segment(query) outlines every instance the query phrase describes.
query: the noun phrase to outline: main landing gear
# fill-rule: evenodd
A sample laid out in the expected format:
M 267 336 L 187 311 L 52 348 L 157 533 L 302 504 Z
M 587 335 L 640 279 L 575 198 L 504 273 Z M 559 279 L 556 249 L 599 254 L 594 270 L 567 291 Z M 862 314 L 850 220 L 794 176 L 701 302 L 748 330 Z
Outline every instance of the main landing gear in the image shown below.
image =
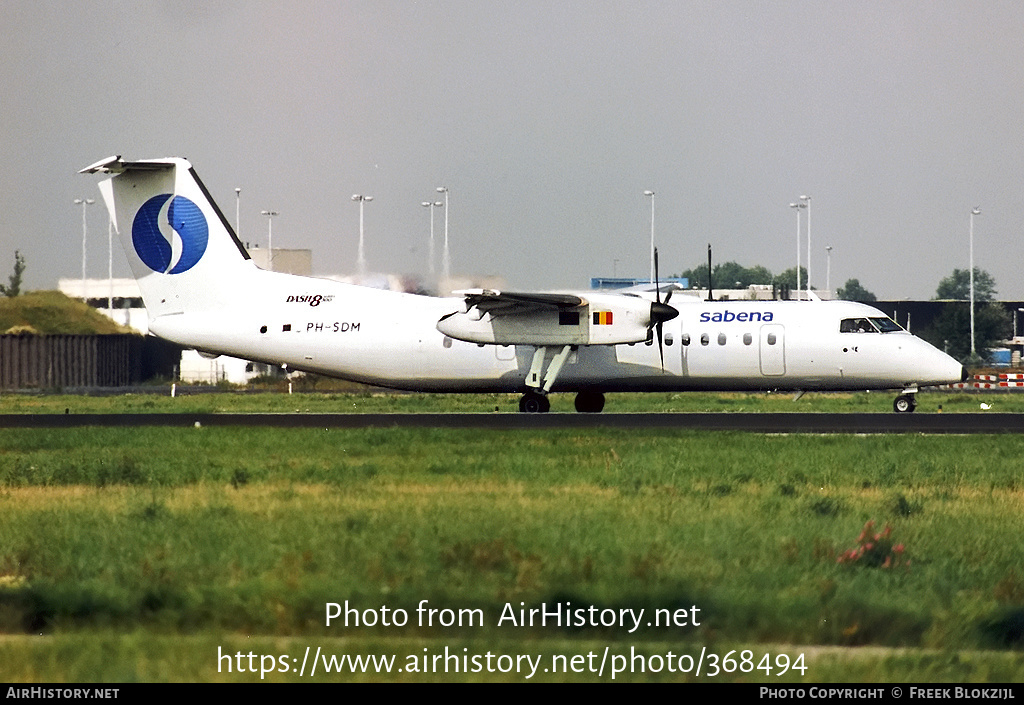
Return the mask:
M 603 393 L 592 391 L 584 391 L 577 394 L 575 400 L 575 408 L 578 413 L 599 413 L 604 409 L 605 397 Z M 547 413 L 550 409 L 550 402 L 547 396 L 539 392 L 530 390 L 521 397 L 519 404 L 519 411 L 526 413 Z
M 605 402 L 605 398 L 603 393 L 595 391 L 581 391 L 576 395 L 575 402 L 575 408 L 577 412 L 584 413 L 599 413 L 603 410 Z
M 544 346 L 537 347 L 532 358 L 531 367 L 525 380 L 528 391 L 520 398 L 519 409 L 525 413 L 544 413 L 550 411 L 550 402 L 547 396 L 574 347 L 565 344 L 552 357 L 545 370 L 545 359 L 548 348 Z M 575 405 L 576 411 L 584 413 L 596 413 L 602 411 L 605 401 L 603 393 L 592 391 L 584 391 L 577 394 Z
M 529 413 L 547 413 L 550 409 L 550 402 L 546 395 L 532 390 L 525 393 L 520 399 L 519 408 L 520 412 Z

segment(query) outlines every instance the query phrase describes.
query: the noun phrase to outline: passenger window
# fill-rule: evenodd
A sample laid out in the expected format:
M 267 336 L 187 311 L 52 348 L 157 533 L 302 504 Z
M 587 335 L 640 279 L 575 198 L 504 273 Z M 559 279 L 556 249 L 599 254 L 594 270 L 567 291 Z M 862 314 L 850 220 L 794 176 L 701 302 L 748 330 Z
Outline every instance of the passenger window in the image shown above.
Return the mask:
M 752 344 L 752 334 L 746 332 L 743 336 L 743 343 L 748 346 Z
M 708 334 L 706 333 L 705 333 L 701 335 L 701 343 L 704 347 L 705 346 L 709 345 L 710 339 Z
M 681 337 L 681 344 L 687 347 L 690 343 L 690 337 L 688 333 L 683 333 Z
M 672 346 L 674 341 L 672 334 L 666 334 L 665 338 L 665 342 L 666 346 Z
M 722 333 L 720 333 L 717 340 L 719 345 L 723 346 L 727 343 L 727 338 L 726 334 Z
M 767 341 L 768 345 L 775 345 L 777 340 L 776 335 L 773 333 L 769 333 L 767 336 Z

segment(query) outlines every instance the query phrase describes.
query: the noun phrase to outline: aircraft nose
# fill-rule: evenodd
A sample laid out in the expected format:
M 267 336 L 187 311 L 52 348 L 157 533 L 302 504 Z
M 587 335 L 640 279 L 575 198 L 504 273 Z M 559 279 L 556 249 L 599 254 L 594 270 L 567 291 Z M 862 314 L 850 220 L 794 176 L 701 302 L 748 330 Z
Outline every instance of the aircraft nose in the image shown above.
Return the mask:
M 651 303 L 650 319 L 652 324 L 662 323 L 666 321 L 671 320 L 678 316 L 679 312 L 673 307 L 667 304 L 656 302 Z
M 941 351 L 936 351 L 938 354 L 935 367 L 930 373 L 935 377 L 935 384 L 951 384 L 957 382 L 965 382 L 970 378 L 970 374 L 966 367 L 956 360 Z
M 951 384 L 966 381 L 970 376 L 968 370 L 962 363 L 923 340 L 918 339 L 917 344 L 909 349 L 914 351 L 912 356 L 917 372 L 917 384 L 925 386 Z

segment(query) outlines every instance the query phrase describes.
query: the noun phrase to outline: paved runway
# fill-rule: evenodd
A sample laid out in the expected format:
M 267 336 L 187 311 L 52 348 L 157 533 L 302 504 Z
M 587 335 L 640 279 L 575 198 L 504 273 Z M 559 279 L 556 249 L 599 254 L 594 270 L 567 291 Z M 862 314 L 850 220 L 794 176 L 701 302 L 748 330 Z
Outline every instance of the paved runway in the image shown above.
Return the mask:
M 514 413 L 394 414 L 265 414 L 201 413 L 153 414 L 0 414 L 0 428 L 64 428 L 88 426 L 119 427 L 160 426 L 176 427 L 211 426 L 239 426 L 293 428 L 378 428 L 401 427 L 513 430 L 520 429 L 569 429 L 584 428 L 725 430 L 767 433 L 861 434 L 902 433 L 945 434 L 999 434 L 1024 432 L 1024 414 L 955 413 L 937 414 L 839 413 L 622 413 L 583 414 L 571 413 L 528 414 Z

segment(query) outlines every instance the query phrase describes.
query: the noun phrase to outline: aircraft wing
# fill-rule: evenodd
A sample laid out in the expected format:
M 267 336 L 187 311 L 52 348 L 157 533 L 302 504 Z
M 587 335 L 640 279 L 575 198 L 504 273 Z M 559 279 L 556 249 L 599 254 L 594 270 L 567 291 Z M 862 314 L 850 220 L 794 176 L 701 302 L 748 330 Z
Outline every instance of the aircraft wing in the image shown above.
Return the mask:
M 483 314 L 489 314 L 493 317 L 509 315 L 521 315 L 535 312 L 539 310 L 563 310 L 577 308 L 587 303 L 582 297 L 573 294 L 505 292 L 479 289 L 453 292 L 464 296 L 467 310 L 475 308 Z
M 671 292 L 680 291 L 684 291 L 686 288 L 675 282 L 664 282 L 659 285 L 649 282 L 622 288 L 604 289 L 603 291 L 610 293 L 624 294 L 624 295 L 659 292 L 663 295 Z

